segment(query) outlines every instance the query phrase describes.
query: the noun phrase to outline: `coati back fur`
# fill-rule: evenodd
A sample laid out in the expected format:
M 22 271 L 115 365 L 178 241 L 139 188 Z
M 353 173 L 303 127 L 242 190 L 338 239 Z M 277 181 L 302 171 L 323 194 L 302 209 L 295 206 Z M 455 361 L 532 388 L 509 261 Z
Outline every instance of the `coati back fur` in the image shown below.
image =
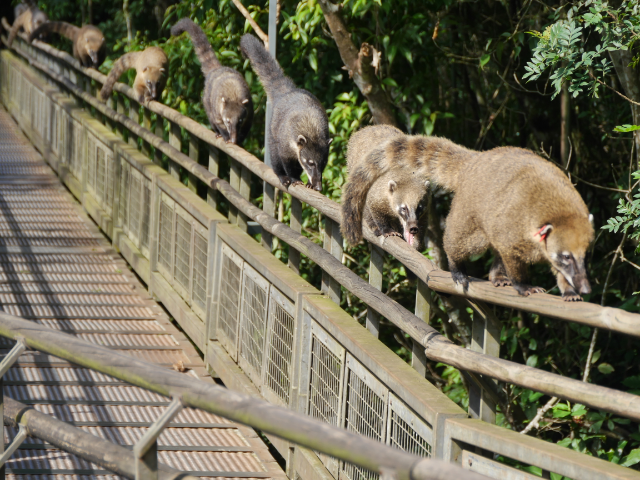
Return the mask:
M 322 192 L 322 173 L 327 163 L 330 143 L 327 114 L 318 99 L 308 91 L 297 88 L 291 79 L 286 77 L 280 66 L 254 35 L 246 34 L 241 38 L 240 47 L 243 55 L 249 59 L 263 86 L 272 105 L 272 116 L 269 129 L 269 145 L 272 167 L 283 185 L 287 187 L 292 184 L 302 184 L 300 177 L 304 169 L 309 177 L 309 187 Z
M 100 29 L 92 25 L 85 25 L 79 28 L 66 22 L 58 21 L 54 22 L 48 22 L 43 24 L 30 34 L 29 39 L 29 43 L 38 36 L 44 33 L 53 32 L 57 33 L 70 39 L 73 43 L 73 55 L 84 67 L 89 68 L 91 67 L 96 69 L 101 65 L 105 58 L 106 54 L 105 38 Z
M 25 7 L 21 9 L 21 13 L 17 16 L 10 30 L 7 42 L 9 47 L 11 46 L 20 29 L 23 29 L 27 35 L 29 35 L 44 23 L 48 22 L 48 16 L 34 5 L 28 4 L 21 4 Z M 17 12 L 20 5 L 16 7 L 16 12 Z
M 120 57 L 114 64 L 100 92 L 100 100 L 105 101 L 110 97 L 113 87 L 116 82 L 125 71 L 135 67 L 137 72 L 133 87 L 137 96 L 138 102 L 145 103 L 151 100 L 155 100 L 161 95 L 166 83 L 166 72 L 168 68 L 168 59 L 166 54 L 160 47 L 152 46 L 140 52 L 130 52 Z
M 171 32 L 172 36 L 176 36 L 186 31 L 190 36 L 205 79 L 203 95 L 203 104 L 212 127 L 226 142 L 241 144 L 249 133 L 253 117 L 253 105 L 249 87 L 242 75 L 234 69 L 221 65 L 216 56 L 206 36 L 200 27 L 188 18 L 183 18 L 172 27 Z
M 376 180 L 389 171 L 414 170 L 425 178 L 455 194 L 446 223 L 444 246 L 454 281 L 467 289 L 470 282 L 462 262 L 491 248 L 495 255 L 489 278 L 495 286 L 512 285 L 522 295 L 543 292 L 541 288 L 526 284 L 526 264 L 545 262 L 551 265 L 565 301 L 581 300 L 580 295 L 591 291 L 585 268 L 585 253 L 594 236 L 594 231 L 586 205 L 567 177 L 558 167 L 525 149 L 510 147 L 502 147 L 483 152 L 471 151 L 443 138 L 402 135 L 388 136 L 381 127 L 371 127 L 379 130 L 375 147 L 361 164 L 351 172 L 342 194 L 342 232 L 348 242 L 354 246 L 362 237 L 361 224 L 367 193 Z
M 364 212 L 364 220 L 369 228 L 378 236 L 400 236 L 417 250 L 423 250 L 423 241 L 427 227 L 426 211 L 429 182 L 415 172 L 390 170 L 379 177 L 372 185 L 367 194 Z M 395 136 L 403 136 L 402 132 L 394 127 L 385 125 L 377 127 L 367 127 L 352 135 L 349 141 L 347 151 L 347 165 L 350 172 L 366 160 L 376 144 L 376 139 L 383 135 L 389 138 Z

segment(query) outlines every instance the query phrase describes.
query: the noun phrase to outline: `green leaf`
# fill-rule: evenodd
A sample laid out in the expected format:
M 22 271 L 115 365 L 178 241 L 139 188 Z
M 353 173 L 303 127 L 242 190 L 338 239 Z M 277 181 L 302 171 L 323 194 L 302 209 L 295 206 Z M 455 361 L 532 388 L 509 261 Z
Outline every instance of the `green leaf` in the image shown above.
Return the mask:
M 489 61 L 491 57 L 490 58 L 490 54 L 484 54 L 480 59 L 480 68 L 483 68 Z
M 621 466 L 626 467 L 627 467 L 638 464 L 640 461 L 640 448 L 632 450 L 627 456 L 626 456 L 622 458 Z
M 530 355 L 527 360 L 526 365 L 532 367 L 536 368 L 538 361 L 538 355 Z
M 614 367 L 607 363 L 602 363 L 597 367 L 600 372 L 601 373 L 607 375 L 611 373 L 615 370 Z
M 615 132 L 620 132 L 624 133 L 633 131 L 638 130 L 640 130 L 640 126 L 636 125 L 624 124 L 626 125 L 616 126 L 614 129 Z

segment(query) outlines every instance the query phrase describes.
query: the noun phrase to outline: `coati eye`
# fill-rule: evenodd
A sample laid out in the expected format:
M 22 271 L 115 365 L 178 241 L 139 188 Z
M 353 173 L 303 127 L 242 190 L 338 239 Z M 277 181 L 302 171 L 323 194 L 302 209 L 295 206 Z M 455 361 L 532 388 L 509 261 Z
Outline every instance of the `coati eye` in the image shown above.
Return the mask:
M 308 160 L 307 164 L 308 163 L 311 167 L 312 166 L 316 163 L 312 160 Z
M 561 254 L 561 258 L 566 261 L 569 261 L 571 258 L 571 254 Z

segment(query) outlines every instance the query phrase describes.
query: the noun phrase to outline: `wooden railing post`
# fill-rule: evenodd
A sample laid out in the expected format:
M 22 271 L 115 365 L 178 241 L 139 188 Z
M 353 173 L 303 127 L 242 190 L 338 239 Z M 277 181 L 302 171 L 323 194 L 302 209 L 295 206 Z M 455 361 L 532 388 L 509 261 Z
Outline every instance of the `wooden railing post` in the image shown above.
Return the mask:
M 209 157 L 209 162 L 208 167 L 209 171 L 215 175 L 215 176 L 219 176 L 219 153 L 217 149 L 211 145 L 208 145 Z M 217 190 L 212 188 L 208 188 L 207 195 L 207 203 L 217 210 L 218 204 L 218 194 Z
M 152 132 L 151 121 L 151 111 L 147 108 L 143 107 L 143 127 L 149 131 Z M 152 154 L 151 147 L 149 143 L 143 140 L 142 145 L 142 151 L 147 158 L 152 158 Z
M 302 227 L 302 203 L 296 198 L 291 195 L 290 227 L 290 228 L 296 232 L 301 233 Z M 288 265 L 296 274 L 300 274 L 300 252 L 289 246 Z
M 230 178 L 229 183 L 234 190 L 239 191 L 240 187 L 240 183 L 241 169 L 239 163 L 231 158 L 229 158 L 230 166 Z M 238 220 L 238 212 L 237 208 L 230 204 L 229 209 L 229 216 L 228 216 L 230 224 L 237 224 Z
M 129 118 L 137 124 L 139 124 L 139 105 L 133 100 L 129 99 Z M 133 133 L 130 130 L 129 134 L 129 138 L 128 143 L 137 149 L 138 147 L 138 136 Z
M 189 136 L 189 156 L 195 163 L 199 163 L 199 139 L 194 134 L 190 133 Z M 196 176 L 189 172 L 188 175 L 188 187 L 192 192 L 197 193 L 197 187 L 198 181 Z
M 374 244 L 370 243 L 370 255 L 369 278 L 369 284 L 378 289 L 378 290 L 382 290 L 383 276 L 384 252 Z M 380 323 L 380 314 L 374 310 L 370 306 L 367 308 L 366 327 L 376 338 L 379 337 Z
M 155 131 L 155 135 L 159 138 L 164 140 L 164 120 L 162 116 L 156 113 Z M 162 166 L 163 160 L 161 149 L 155 148 L 153 159 L 154 163 L 159 166 Z
M 243 166 L 241 169 L 241 172 L 239 186 L 239 192 L 244 199 L 250 200 L 251 194 L 251 172 L 247 167 Z M 247 232 L 248 226 L 248 217 L 243 213 L 239 211 L 237 222 L 238 220 L 238 226 L 245 232 Z
M 337 259 L 342 262 L 343 249 L 342 242 L 342 236 L 340 230 L 340 225 L 329 218 L 325 216 L 325 221 L 324 240 L 323 247 Z M 322 279 L 321 291 L 329 296 L 336 304 L 340 305 L 341 299 L 341 285 L 327 272 L 323 270 Z
M 169 139 L 169 144 L 175 148 L 180 152 L 182 147 L 181 129 L 179 125 L 173 122 L 170 122 Z M 173 161 L 169 157 L 169 172 L 171 176 L 179 180 L 180 180 L 180 176 L 179 165 Z
M 417 281 L 415 311 L 415 315 L 423 320 L 428 324 L 430 320 L 432 305 L 431 291 L 425 282 L 419 279 Z M 412 341 L 412 367 L 424 377 L 427 371 L 427 358 L 425 354 L 425 348 L 419 343 L 415 341 Z
M 125 109 L 124 96 L 118 92 L 115 96 L 116 96 L 116 100 L 117 112 L 125 116 Z M 127 132 L 122 123 L 118 122 L 117 125 L 117 130 L 121 138 L 126 141 L 128 137 Z

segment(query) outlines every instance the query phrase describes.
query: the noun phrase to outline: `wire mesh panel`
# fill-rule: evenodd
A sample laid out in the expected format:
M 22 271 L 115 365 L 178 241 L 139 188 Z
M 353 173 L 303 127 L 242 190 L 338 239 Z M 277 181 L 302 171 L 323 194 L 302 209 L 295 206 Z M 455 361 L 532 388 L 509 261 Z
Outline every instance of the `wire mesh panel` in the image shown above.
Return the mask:
M 141 219 L 141 194 L 142 176 L 139 171 L 132 167 L 130 176 L 129 197 L 128 237 L 137 246 L 139 246 L 140 221 Z
M 389 399 L 387 430 L 387 443 L 395 447 L 419 456 L 427 457 L 431 457 L 432 451 L 433 429 L 400 399 L 390 392 Z
M 158 235 L 158 270 L 170 283 L 172 280 L 173 237 L 174 225 L 174 217 L 175 201 L 162 191 L 160 202 L 160 212 L 158 226 L 159 230 Z
M 190 283 L 191 261 L 192 235 L 192 227 L 193 217 L 182 208 L 176 204 L 175 242 L 174 273 L 175 287 L 183 297 L 186 300 L 190 303 Z
M 206 311 L 207 276 L 208 254 L 208 231 L 200 225 L 196 224 L 194 234 L 193 258 L 192 263 L 192 306 L 195 312 L 203 319 Z
M 340 425 L 345 355 L 345 349 L 315 322 L 311 322 L 311 346 L 309 366 L 309 393 L 308 415 L 334 426 Z M 338 478 L 338 460 L 323 454 L 318 455 L 334 478 Z
M 142 196 L 143 200 L 141 212 L 142 218 L 140 241 L 141 251 L 146 258 L 149 258 L 149 244 L 150 228 L 151 206 L 151 180 L 143 176 L 142 180 L 143 184 L 143 189 Z
M 123 159 L 121 160 L 120 177 L 119 206 L 118 216 L 119 224 L 125 233 L 126 234 L 128 233 L 129 193 L 130 170 L 131 170 L 130 164 Z
M 261 385 L 268 314 L 269 283 L 245 262 L 243 270 L 243 281 L 240 326 L 239 353 L 238 364 L 260 390 Z
M 222 242 L 221 255 L 219 305 L 218 317 L 217 336 L 221 344 L 227 351 L 232 359 L 237 362 L 237 344 L 239 320 L 238 322 L 242 282 L 242 275 L 244 262 L 241 257 L 237 254 L 227 245 Z
M 344 396 L 344 426 L 349 430 L 381 442 L 385 442 L 388 397 L 389 393 L 388 389 L 365 368 L 351 356 L 347 353 Z M 342 467 L 340 474 L 340 479 L 347 478 L 351 480 L 372 480 L 380 478 L 378 474 L 341 461 Z
M 289 407 L 290 400 L 292 365 L 291 365 L 294 347 L 295 319 L 295 305 L 272 285 L 270 295 L 269 316 L 267 334 L 267 350 L 265 366 L 263 377 L 263 394 L 267 400 Z

